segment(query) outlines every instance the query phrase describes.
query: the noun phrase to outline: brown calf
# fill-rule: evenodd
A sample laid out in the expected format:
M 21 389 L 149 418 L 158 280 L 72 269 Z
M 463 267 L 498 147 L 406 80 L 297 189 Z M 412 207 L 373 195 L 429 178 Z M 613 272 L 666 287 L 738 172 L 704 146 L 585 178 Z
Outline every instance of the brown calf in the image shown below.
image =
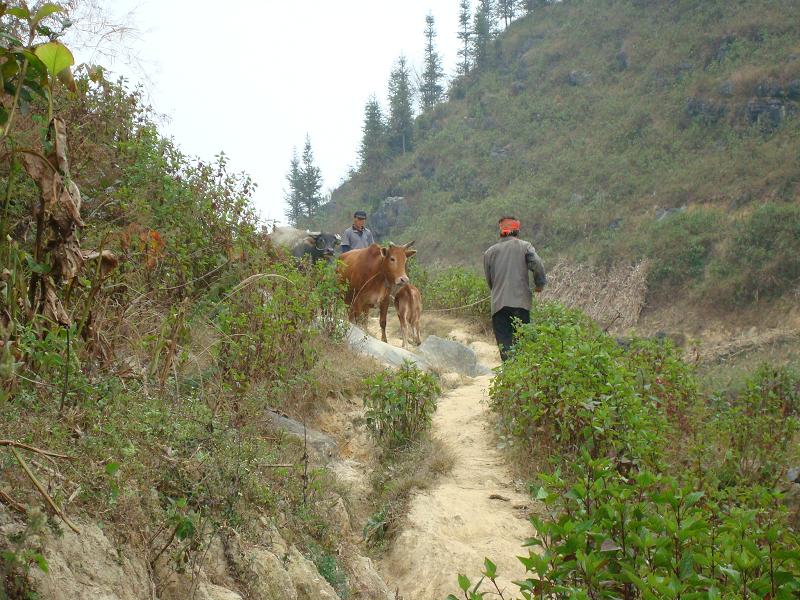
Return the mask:
M 409 334 L 413 342 L 418 345 L 421 344 L 419 325 L 422 308 L 422 299 L 421 294 L 418 288 L 412 284 L 409 283 L 399 288 L 394 297 L 394 303 L 400 323 L 402 338 L 403 342 L 401 347 L 406 348 L 406 341 Z
M 409 280 L 406 271 L 407 258 L 413 256 L 417 251 L 408 249 L 414 242 L 399 247 L 393 243 L 386 249 L 374 243 L 367 248 L 352 250 L 341 255 L 342 264 L 339 271 L 340 280 L 346 283 L 345 301 L 349 307 L 349 319 L 356 322 L 362 315 L 367 316 L 371 307 L 380 307 L 381 340 L 386 342 L 386 322 L 389 303 L 391 299 L 390 292 L 397 285 L 405 285 Z

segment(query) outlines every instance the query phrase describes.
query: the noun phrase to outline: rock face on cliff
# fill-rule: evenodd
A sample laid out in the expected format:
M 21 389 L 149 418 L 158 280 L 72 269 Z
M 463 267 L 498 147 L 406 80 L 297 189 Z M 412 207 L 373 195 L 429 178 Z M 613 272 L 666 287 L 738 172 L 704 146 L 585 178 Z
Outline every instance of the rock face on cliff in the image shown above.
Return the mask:
M 391 197 L 387 197 L 372 214 L 369 219 L 369 225 L 377 240 L 387 243 L 392 232 L 408 225 L 413 219 L 412 208 L 409 200 L 401 196 L 395 196 Z

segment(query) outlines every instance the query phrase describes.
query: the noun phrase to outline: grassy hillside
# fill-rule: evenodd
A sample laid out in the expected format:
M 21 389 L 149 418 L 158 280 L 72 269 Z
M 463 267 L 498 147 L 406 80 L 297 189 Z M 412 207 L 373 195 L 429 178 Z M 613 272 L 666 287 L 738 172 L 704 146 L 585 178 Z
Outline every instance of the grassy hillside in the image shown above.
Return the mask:
M 354 206 L 376 209 L 387 196 L 404 196 L 402 209 L 388 235 L 397 240 L 417 239 L 421 261 L 474 265 L 494 236 L 497 216 L 507 212 L 522 218 L 525 237 L 531 238 L 550 265 L 562 257 L 601 266 L 653 258 L 648 284 L 651 304 L 682 289 L 693 298 L 733 307 L 796 290 L 800 276 L 800 4 L 794 0 L 718 1 L 714 0 L 646 1 L 601 0 L 592 2 L 566 1 L 548 6 L 516 22 L 498 39 L 493 65 L 451 85 L 450 100 L 417 120 L 416 150 L 388 164 L 379 180 L 357 173 L 334 193 L 327 223 L 343 223 Z

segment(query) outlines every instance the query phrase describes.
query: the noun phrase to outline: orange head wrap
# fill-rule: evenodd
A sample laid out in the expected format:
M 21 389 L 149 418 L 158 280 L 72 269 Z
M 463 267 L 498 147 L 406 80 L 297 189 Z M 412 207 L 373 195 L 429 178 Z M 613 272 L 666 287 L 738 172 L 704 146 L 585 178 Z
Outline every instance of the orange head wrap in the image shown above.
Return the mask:
M 514 232 L 518 232 L 521 226 L 519 221 L 515 219 L 504 219 L 499 222 L 501 236 L 507 236 Z

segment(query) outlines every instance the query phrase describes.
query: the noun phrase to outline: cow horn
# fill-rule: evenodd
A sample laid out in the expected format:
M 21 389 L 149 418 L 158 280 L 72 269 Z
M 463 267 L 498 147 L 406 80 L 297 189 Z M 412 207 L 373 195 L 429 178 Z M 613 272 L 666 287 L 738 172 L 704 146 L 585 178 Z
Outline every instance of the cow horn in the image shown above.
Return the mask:
M 404 245 L 404 248 L 408 249 L 409 248 L 415 243 L 415 240 L 412 240 L 412 241 Z
M 316 231 L 312 232 L 308 230 L 307 229 L 306 234 L 312 237 L 317 237 L 322 234 L 321 233 L 320 231 Z
M 335 234 L 335 238 L 337 241 L 341 241 L 341 236 L 339 234 Z
M 397 247 L 397 245 L 390 241 L 389 243 L 389 247 L 392 248 Z

